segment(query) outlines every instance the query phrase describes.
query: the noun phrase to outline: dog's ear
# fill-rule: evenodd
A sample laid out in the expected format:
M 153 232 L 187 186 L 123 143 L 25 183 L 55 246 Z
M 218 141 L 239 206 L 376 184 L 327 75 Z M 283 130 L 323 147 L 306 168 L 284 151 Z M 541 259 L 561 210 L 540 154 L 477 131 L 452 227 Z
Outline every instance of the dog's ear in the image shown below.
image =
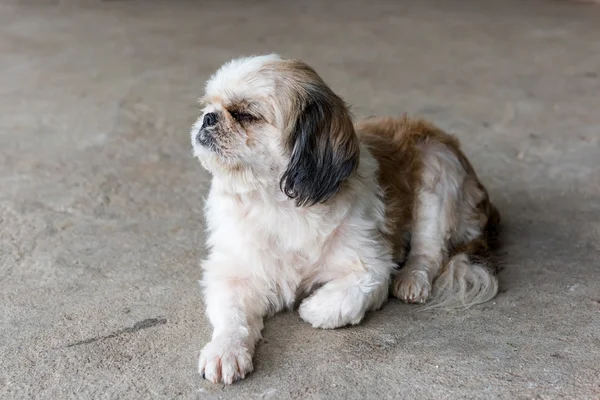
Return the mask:
M 306 93 L 305 101 L 292 118 L 292 126 L 285 144 L 291 155 L 287 168 L 281 178 L 280 185 L 283 192 L 289 197 L 296 200 L 296 206 L 309 206 L 327 201 L 337 194 L 343 182 L 353 174 L 359 163 L 359 148 L 351 117 L 346 104 L 324 84 L 311 87 Z

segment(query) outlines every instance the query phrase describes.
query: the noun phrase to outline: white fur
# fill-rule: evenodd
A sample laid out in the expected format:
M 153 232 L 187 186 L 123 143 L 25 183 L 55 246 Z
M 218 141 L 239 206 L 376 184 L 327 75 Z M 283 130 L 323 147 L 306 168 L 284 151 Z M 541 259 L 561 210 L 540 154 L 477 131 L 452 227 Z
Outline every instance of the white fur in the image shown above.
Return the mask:
M 485 265 L 470 262 L 466 254 L 462 253 L 453 257 L 444 268 L 441 274 L 434 282 L 434 296 L 431 302 L 427 305 L 426 309 L 465 309 L 477 304 L 481 304 L 490 300 L 496 296 L 498 289 L 498 283 L 497 279 L 489 270 Z
M 205 92 L 206 97 L 222 96 L 231 93 L 239 93 L 241 92 L 255 96 L 268 96 L 273 88 L 267 84 L 262 85 L 255 81 L 251 83 L 246 79 L 248 75 L 258 70 L 266 64 L 281 60 L 280 56 L 276 54 L 249 57 L 244 57 L 232 60 L 224 64 L 207 82 Z

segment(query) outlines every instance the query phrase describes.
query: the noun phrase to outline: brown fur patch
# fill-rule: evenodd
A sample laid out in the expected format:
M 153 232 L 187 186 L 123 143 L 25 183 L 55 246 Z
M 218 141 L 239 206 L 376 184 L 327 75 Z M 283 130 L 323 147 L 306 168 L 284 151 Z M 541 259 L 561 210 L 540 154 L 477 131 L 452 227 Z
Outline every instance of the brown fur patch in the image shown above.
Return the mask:
M 380 166 L 379 181 L 384 193 L 389 233 L 389 240 L 393 243 L 395 256 L 398 261 L 403 260 L 408 246 L 408 235 L 414 222 L 414 210 L 417 191 L 422 183 L 422 170 L 423 164 L 422 149 L 425 145 L 433 143 L 441 144 L 458 157 L 467 174 L 467 179 L 476 185 L 469 185 L 477 191 L 468 195 L 482 197 L 466 215 L 479 220 L 482 231 L 482 236 L 468 243 L 456 244 L 455 248 L 447 249 L 450 256 L 464 251 L 472 256 L 489 257 L 488 233 L 500 220 L 499 213 L 490 201 L 486 190 L 478 180 L 473 168 L 467 158 L 460 149 L 458 140 L 430 123 L 420 119 L 410 119 L 405 115 L 401 118 L 368 118 L 356 123 L 356 131 L 361 141 L 367 144 Z

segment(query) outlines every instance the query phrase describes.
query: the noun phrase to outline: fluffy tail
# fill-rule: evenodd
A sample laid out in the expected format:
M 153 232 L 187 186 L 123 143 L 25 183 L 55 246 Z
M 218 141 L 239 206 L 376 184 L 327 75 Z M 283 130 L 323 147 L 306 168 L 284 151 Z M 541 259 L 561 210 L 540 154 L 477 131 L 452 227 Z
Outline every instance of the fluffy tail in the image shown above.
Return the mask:
M 465 309 L 477 304 L 486 302 L 494 298 L 498 291 L 498 281 L 496 277 L 497 267 L 497 260 L 493 260 L 490 248 L 497 244 L 499 217 L 499 213 L 490 202 L 489 218 L 483 236 L 453 250 L 447 263 L 440 274 L 433 283 L 433 297 L 426 308 L 459 309 Z

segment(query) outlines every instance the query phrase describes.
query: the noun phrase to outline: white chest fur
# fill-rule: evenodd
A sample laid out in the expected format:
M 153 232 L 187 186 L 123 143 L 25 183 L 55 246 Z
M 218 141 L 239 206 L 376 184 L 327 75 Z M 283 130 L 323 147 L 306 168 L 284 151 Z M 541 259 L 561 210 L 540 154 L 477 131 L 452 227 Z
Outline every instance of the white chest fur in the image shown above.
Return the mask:
M 234 193 L 217 178 L 213 180 L 206 206 L 208 238 L 207 243 L 211 249 L 208 265 L 219 265 L 219 271 L 209 272 L 233 276 L 240 279 L 253 277 L 268 283 L 269 289 L 277 292 L 284 304 L 294 303 L 296 292 L 308 290 L 316 284 L 323 283 L 353 266 L 359 270 L 373 264 L 391 265 L 391 251 L 380 233 L 385 221 L 385 210 L 375 175 L 377 171 L 376 164 L 367 150 L 363 149 L 358 173 L 348 181 L 346 186 L 331 202 L 310 207 L 298 207 L 275 186 L 241 193 Z

